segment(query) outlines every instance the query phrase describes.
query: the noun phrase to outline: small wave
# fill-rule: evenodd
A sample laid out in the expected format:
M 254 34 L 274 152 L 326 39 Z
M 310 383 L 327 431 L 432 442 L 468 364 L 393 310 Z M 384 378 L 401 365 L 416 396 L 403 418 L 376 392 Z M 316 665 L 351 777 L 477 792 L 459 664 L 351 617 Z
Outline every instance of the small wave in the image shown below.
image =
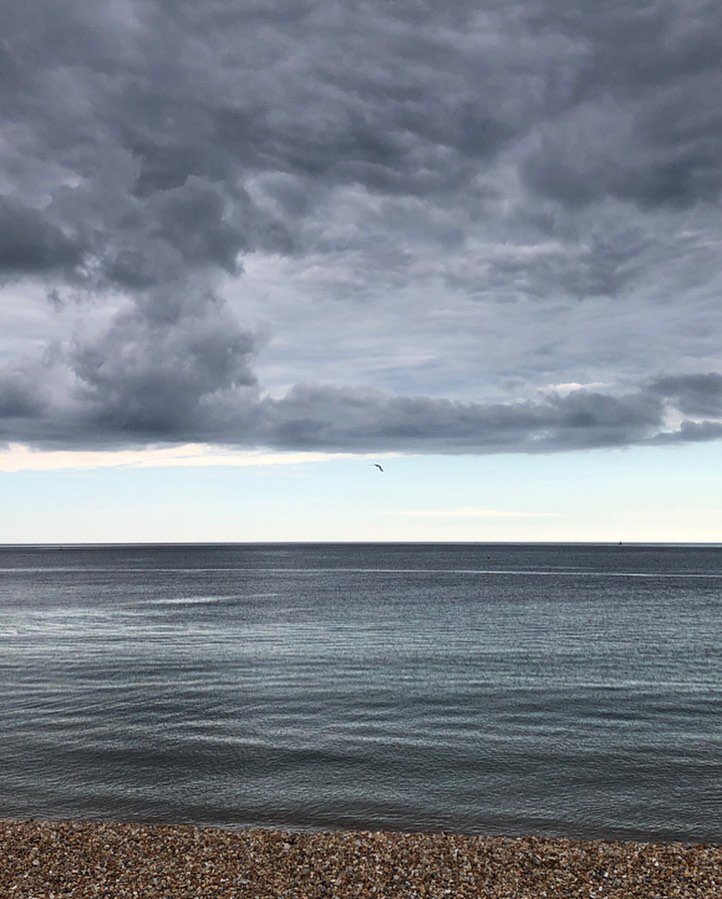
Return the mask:
M 195 596 L 191 597 L 181 597 L 165 598 L 149 600 L 146 604 L 150 605 L 208 605 L 221 602 L 228 597 L 218 596 Z

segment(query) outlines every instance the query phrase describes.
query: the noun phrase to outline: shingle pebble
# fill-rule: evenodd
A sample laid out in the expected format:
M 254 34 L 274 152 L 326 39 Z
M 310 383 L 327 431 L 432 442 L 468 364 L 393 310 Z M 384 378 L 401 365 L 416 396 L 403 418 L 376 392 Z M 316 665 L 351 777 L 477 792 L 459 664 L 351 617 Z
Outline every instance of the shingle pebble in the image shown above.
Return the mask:
M 177 825 L 146 825 L 35 821 L 0 821 L 0 897 L 6 899 L 236 899 L 344 899 L 348 897 L 384 899 L 559 899 L 722 899 L 722 846 L 527 838 L 478 837 L 445 833 L 417 834 L 354 832 L 293 833 L 270 830 L 233 831 Z

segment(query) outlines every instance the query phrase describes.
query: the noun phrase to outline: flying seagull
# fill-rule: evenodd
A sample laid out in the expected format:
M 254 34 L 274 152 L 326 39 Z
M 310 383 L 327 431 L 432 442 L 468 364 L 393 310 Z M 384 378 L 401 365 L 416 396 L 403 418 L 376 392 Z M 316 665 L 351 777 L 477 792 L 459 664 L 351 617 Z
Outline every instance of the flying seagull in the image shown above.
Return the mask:
M 376 463 L 374 463 L 375 467 L 377 467 L 382 473 L 384 470 L 380 464 Z

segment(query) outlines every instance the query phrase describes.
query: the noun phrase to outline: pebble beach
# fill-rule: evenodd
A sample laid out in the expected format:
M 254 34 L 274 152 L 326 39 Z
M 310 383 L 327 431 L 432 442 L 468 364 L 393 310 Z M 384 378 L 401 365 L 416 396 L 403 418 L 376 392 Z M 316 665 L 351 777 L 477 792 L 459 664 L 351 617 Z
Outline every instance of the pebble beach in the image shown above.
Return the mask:
M 710 899 L 722 896 L 722 846 L 529 838 L 480 837 L 445 833 L 421 834 L 354 831 L 299 833 L 257 829 L 234 831 L 178 825 L 144 825 L 30 820 L 0 822 L 0 896 L 27 899 L 80 899 L 95 897 L 118 899 L 301 899 L 316 897 L 387 897 L 391 899 L 431 899 L 477 897 L 488 899 L 541 899 L 545 897 L 583 897 L 587 899 L 656 899 L 671 897 Z

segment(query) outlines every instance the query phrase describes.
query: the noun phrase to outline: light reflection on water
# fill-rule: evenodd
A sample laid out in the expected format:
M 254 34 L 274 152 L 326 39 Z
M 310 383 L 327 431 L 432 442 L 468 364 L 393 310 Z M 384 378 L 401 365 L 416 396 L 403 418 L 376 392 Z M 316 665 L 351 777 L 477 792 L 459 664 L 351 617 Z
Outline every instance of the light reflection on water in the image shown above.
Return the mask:
M 719 547 L 457 546 L 142 547 L 0 549 L 0 817 L 93 817 L 245 825 L 430 829 L 719 841 L 722 836 L 722 667 L 719 638 L 722 615 L 722 551 Z

